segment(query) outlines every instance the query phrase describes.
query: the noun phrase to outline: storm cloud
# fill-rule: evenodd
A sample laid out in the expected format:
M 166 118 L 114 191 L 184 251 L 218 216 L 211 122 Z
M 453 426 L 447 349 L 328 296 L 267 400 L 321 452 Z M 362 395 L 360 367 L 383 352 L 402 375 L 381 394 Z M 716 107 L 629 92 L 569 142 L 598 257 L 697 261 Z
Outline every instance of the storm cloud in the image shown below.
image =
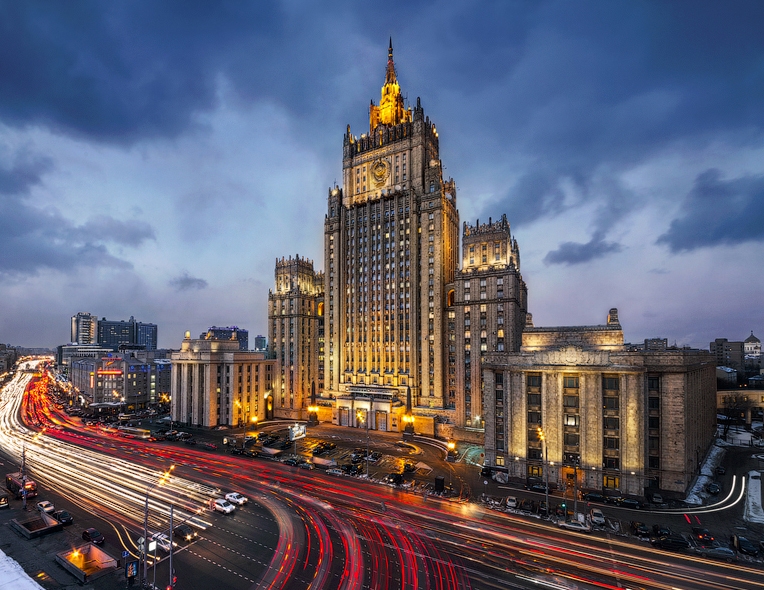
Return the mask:
M 715 169 L 709 169 L 698 176 L 692 189 L 682 204 L 680 216 L 672 221 L 668 231 L 657 239 L 657 244 L 665 244 L 674 253 L 690 251 L 699 248 L 739 244 L 747 242 L 764 242 L 764 175 L 742 177 L 728 180 L 724 180 L 720 171 Z

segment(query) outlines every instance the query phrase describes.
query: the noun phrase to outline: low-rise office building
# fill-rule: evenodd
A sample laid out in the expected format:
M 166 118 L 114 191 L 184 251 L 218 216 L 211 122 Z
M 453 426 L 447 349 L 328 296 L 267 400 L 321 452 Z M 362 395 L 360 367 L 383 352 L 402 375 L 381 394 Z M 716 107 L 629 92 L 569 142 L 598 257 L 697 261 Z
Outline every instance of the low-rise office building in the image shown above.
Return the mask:
M 605 325 L 547 328 L 525 327 L 520 352 L 484 354 L 482 367 L 484 394 L 486 464 L 507 472 L 510 478 L 547 480 L 556 486 L 642 496 L 646 488 L 681 493 L 689 488 L 716 433 L 715 358 L 707 351 L 670 347 L 664 350 L 626 349 L 616 309 L 612 309 Z
M 238 426 L 273 418 L 274 405 L 273 394 L 273 383 L 277 365 L 276 359 L 270 358 L 264 352 L 240 351 L 238 340 L 192 339 L 187 331 L 180 350 L 171 354 L 172 366 L 171 404 L 173 420 L 191 425 L 213 427 L 221 425 Z

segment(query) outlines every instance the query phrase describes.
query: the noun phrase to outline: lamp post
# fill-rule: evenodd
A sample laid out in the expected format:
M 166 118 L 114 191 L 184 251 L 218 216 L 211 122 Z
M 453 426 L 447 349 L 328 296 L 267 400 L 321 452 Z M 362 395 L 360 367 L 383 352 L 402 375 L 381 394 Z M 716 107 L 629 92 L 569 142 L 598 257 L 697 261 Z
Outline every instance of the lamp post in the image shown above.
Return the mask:
M 539 426 L 537 428 L 538 436 L 541 441 L 543 446 L 544 457 L 545 493 L 545 503 L 547 515 L 548 516 L 550 512 L 549 503 L 549 492 L 548 488 L 549 474 L 548 449 L 543 429 Z
M 251 422 L 255 431 L 257 428 L 258 422 L 258 418 L 256 415 L 251 417 Z
M 310 404 L 308 408 L 308 413 L 309 413 L 307 426 L 314 426 L 318 425 L 318 408 L 316 403 L 315 388 L 315 380 L 311 384 L 311 395 Z
M 173 464 L 168 470 L 161 475 L 157 482 L 150 484 L 147 488 L 145 498 L 144 513 L 143 547 L 141 553 L 143 564 L 143 574 L 142 583 L 146 585 L 148 581 L 147 560 L 148 538 L 148 519 L 149 495 L 152 490 L 159 485 L 164 485 L 169 479 L 171 473 L 175 467 Z M 170 533 L 170 538 L 172 541 L 172 530 Z
M 369 433 L 368 410 L 366 417 L 361 410 L 358 410 L 357 415 L 358 420 L 365 422 L 367 436 L 366 457 L 366 476 L 368 480 L 369 474 Z

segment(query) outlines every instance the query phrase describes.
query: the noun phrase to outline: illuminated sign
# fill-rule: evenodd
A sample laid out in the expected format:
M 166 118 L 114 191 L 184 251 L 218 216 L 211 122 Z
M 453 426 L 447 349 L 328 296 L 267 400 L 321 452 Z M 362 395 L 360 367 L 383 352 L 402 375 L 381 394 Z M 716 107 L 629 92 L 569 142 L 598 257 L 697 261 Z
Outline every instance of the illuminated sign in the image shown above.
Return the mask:
M 97 375 L 121 375 L 123 374 L 122 370 L 118 369 L 98 369 L 97 371 Z
M 289 440 L 293 441 L 307 437 L 306 436 L 306 424 L 296 424 L 289 428 Z
M 128 578 L 132 578 L 137 576 L 138 572 L 138 567 L 139 561 L 130 561 L 125 564 L 125 576 Z

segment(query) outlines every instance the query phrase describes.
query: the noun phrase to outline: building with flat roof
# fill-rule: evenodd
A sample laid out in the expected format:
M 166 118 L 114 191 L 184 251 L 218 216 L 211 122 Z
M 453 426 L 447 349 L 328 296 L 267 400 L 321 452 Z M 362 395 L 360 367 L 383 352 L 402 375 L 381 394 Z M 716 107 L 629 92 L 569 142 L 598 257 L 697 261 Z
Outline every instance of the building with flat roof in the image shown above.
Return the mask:
M 215 427 L 220 425 L 239 426 L 274 418 L 273 393 L 277 362 L 262 352 L 241 351 L 237 340 L 192 339 L 187 331 L 179 351 L 173 352 L 171 356 L 172 364 L 171 404 L 173 419 L 178 422 L 205 427 Z
M 616 309 L 611 309 L 605 325 L 545 328 L 529 327 L 523 333 L 521 351 L 514 353 L 493 353 L 483 356 L 483 368 L 486 464 L 506 471 L 510 477 L 523 480 L 547 478 L 561 488 L 575 486 L 582 490 L 642 496 L 647 488 L 680 494 L 686 491 L 699 471 L 700 465 L 716 434 L 716 381 L 714 357 L 708 351 L 671 347 L 664 350 L 626 350 Z

